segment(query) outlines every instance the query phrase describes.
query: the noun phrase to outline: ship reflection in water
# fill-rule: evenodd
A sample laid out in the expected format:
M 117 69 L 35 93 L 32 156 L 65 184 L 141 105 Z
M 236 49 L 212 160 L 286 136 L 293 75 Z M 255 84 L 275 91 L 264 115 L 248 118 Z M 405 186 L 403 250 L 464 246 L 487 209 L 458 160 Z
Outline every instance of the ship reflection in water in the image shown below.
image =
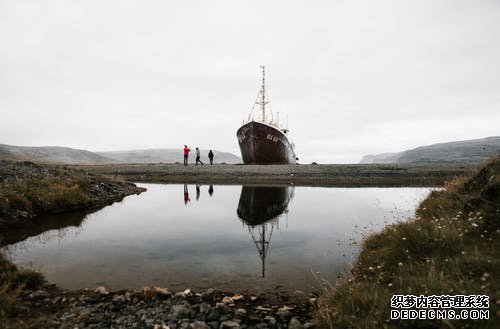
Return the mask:
M 255 244 L 262 262 L 262 277 L 265 278 L 265 261 L 269 248 L 273 230 L 279 228 L 279 221 L 283 216 L 288 214 L 288 206 L 294 195 L 294 187 L 274 187 L 252 186 L 242 186 L 240 198 L 237 210 L 238 216 L 248 228 L 250 234 Z

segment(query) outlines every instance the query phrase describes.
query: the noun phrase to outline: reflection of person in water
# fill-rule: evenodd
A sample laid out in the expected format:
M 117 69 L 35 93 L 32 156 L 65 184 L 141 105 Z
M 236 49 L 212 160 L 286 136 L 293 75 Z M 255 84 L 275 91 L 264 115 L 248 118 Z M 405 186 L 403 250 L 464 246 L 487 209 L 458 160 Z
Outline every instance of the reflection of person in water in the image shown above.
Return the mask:
M 196 199 L 198 202 L 200 195 L 200 185 L 198 184 L 196 184 Z
M 187 184 L 184 184 L 184 200 L 185 206 L 190 200 L 188 190 Z
M 211 197 L 214 191 L 213 186 L 213 185 L 210 185 L 208 191 L 208 192 Z

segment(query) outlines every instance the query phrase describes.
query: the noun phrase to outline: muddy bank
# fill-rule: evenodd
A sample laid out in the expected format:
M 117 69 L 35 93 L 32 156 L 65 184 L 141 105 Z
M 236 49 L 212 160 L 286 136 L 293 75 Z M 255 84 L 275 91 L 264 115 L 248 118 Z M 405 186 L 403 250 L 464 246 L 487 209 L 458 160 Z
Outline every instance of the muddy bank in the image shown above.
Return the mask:
M 347 186 L 351 187 L 372 186 L 382 187 L 413 186 L 441 186 L 448 180 L 469 172 L 472 168 L 470 164 L 457 164 L 412 165 L 372 164 L 308 165 L 269 165 L 265 166 L 251 165 L 230 165 L 226 164 L 197 166 L 191 165 L 186 167 L 179 164 L 121 164 L 74 166 L 91 172 L 108 175 L 119 176 L 129 181 L 142 182 L 221 184 L 292 184 L 300 186 Z
M 37 164 L 29 162 L 0 161 L 0 226 L 10 226 L 25 223 L 32 219 L 43 215 L 65 213 L 76 211 L 89 211 L 98 209 L 114 202 L 122 200 L 125 196 L 142 192 L 146 190 L 128 182 L 111 179 L 95 173 L 91 173 L 65 166 Z

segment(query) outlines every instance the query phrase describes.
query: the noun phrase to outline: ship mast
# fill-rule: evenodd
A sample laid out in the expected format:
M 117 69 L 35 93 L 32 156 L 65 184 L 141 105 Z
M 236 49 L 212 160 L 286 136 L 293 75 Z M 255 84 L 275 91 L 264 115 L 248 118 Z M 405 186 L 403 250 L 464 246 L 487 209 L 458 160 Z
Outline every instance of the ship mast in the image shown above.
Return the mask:
M 266 233 L 267 224 L 262 224 L 257 228 L 249 226 L 248 225 L 248 229 L 251 235 L 255 245 L 257 249 L 262 262 L 262 278 L 265 278 L 265 262 L 267 255 L 274 227 L 273 223 L 271 223 L 270 232 L 267 238 Z M 256 235 L 254 231 L 256 229 L 258 229 L 259 237 L 258 241 L 256 238 Z
M 266 118 L 265 107 L 268 102 L 266 99 L 265 94 L 265 66 L 260 66 L 260 67 L 262 70 L 262 84 L 260 93 L 261 95 L 261 101 L 256 103 L 261 106 L 262 116 L 262 122 L 266 122 Z

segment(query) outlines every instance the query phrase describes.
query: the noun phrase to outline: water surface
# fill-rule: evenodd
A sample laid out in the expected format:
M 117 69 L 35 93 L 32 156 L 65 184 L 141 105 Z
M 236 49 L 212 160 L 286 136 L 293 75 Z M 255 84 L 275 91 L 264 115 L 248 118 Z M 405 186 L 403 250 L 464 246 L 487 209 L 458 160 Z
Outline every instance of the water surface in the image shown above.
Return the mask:
M 149 184 L 138 184 L 149 189 L 140 195 L 129 196 L 122 201 L 91 214 L 67 215 L 49 220 L 39 228 L 5 234 L 7 252 L 17 264 L 30 265 L 41 270 L 51 282 L 70 289 L 91 288 L 101 285 L 114 289 L 125 288 L 140 288 L 144 286 L 162 286 L 177 290 L 188 288 L 199 290 L 209 288 L 244 290 L 297 289 L 308 291 L 316 289 L 317 283 L 312 273 L 320 272 L 321 277 L 332 281 L 356 259 L 362 235 L 378 231 L 388 223 L 413 217 L 416 205 L 429 193 L 429 188 L 345 188 L 212 186 Z

